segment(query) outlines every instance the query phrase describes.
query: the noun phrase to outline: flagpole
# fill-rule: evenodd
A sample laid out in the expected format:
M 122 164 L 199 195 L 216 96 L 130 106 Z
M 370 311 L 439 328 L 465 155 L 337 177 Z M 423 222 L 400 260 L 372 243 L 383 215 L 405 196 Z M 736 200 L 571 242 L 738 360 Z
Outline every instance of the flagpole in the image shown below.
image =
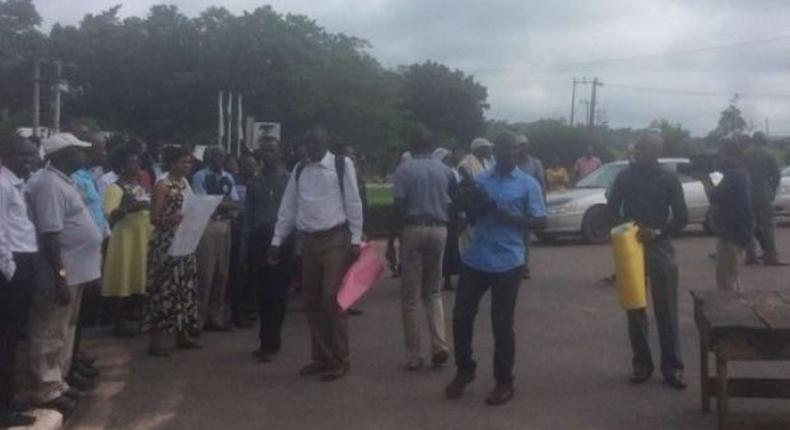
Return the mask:
M 244 138 L 243 131 L 243 95 L 239 94 L 238 97 L 237 122 L 237 157 L 241 157 L 241 151 Z
M 226 152 L 231 155 L 232 134 L 233 112 L 233 93 L 229 91 L 229 95 L 227 103 L 227 113 L 228 117 L 227 128 L 227 133 Z
M 223 91 L 219 91 L 218 108 L 218 118 L 219 122 L 218 127 L 218 146 L 222 146 L 223 139 L 224 135 L 224 123 L 223 108 L 224 110 L 223 101 Z

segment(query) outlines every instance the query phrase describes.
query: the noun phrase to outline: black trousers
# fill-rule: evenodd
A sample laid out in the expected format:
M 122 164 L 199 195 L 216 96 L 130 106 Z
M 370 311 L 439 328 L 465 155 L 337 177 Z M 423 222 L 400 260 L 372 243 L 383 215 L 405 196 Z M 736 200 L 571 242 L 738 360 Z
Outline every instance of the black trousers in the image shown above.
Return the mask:
M 286 312 L 289 293 L 289 281 L 293 269 L 292 248 L 290 240 L 281 248 L 281 262 L 276 265 L 269 265 L 266 261 L 266 251 L 272 239 L 273 229 L 265 229 L 255 233 L 249 249 L 249 266 L 251 270 L 251 283 L 256 286 L 258 296 L 259 318 L 259 338 L 263 351 L 270 354 L 277 353 L 281 347 L 281 331 Z
M 661 350 L 661 372 L 666 376 L 678 371 L 682 371 L 684 367 L 682 360 L 678 332 L 677 300 L 678 280 L 678 270 L 675 260 L 675 252 L 670 240 L 665 239 L 645 244 L 646 270 L 650 285 Z M 648 340 L 649 324 L 646 309 L 627 311 L 629 335 L 633 353 L 633 369 L 652 371 L 654 367 Z
M 14 369 L 15 355 L 18 339 L 26 321 L 34 287 L 34 271 L 33 267 L 34 259 L 34 254 L 15 254 L 16 271 L 12 280 L 8 281 L 0 274 L 0 414 L 7 412 L 15 393 L 14 386 Z
M 494 373 L 497 383 L 506 384 L 512 383 L 515 353 L 514 311 L 520 284 L 524 270 L 524 266 L 502 273 L 494 273 L 479 271 L 462 264 L 453 315 L 455 360 L 459 378 L 469 381 L 475 378 L 476 364 L 472 356 L 472 346 L 474 322 L 482 296 L 491 288 L 491 318 L 495 345 L 494 358 Z
M 252 285 L 247 274 L 242 273 L 243 259 L 249 258 L 249 255 L 242 255 L 242 229 L 239 222 L 235 221 L 231 223 L 231 241 L 230 260 L 228 278 L 228 290 L 230 297 L 232 321 L 237 324 L 246 318 L 250 303 L 253 298 Z M 249 242 L 249 246 L 261 246 L 263 245 L 253 242 Z M 256 261 L 250 261 L 249 267 L 259 262 Z

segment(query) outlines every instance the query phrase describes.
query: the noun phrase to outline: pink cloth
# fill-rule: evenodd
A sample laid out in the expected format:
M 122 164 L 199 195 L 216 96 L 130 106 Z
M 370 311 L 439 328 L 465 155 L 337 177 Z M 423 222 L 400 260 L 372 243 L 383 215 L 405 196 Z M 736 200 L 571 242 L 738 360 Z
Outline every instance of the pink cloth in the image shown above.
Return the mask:
M 362 244 L 360 257 L 349 269 L 344 278 L 337 296 L 337 303 L 343 311 L 347 310 L 367 292 L 373 288 L 380 278 L 384 270 L 384 265 L 373 244 L 368 242 Z
M 594 156 L 589 158 L 585 157 L 582 157 L 577 160 L 574 167 L 574 170 L 577 178 L 582 178 L 586 176 L 596 170 L 602 166 L 601 160 L 597 157 Z

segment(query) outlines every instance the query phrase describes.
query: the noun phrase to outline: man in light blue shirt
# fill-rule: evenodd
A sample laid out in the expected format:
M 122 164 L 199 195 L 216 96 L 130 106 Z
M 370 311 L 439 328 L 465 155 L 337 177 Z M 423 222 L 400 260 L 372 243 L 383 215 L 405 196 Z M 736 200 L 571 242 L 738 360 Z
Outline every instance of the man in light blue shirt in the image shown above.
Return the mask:
M 194 175 L 192 182 L 193 191 L 197 195 L 221 195 L 225 198 L 211 219 L 204 232 L 196 252 L 198 268 L 197 284 L 198 288 L 200 322 L 206 331 L 225 331 L 230 330 L 225 320 L 226 293 L 229 274 L 231 242 L 231 228 L 229 212 L 238 206 L 239 197 L 233 175 L 223 169 L 227 154 L 221 146 L 211 146 L 203 153 L 207 167 Z
M 541 229 L 546 225 L 546 207 L 539 183 L 517 167 L 520 151 L 518 136 L 507 131 L 495 139 L 496 166 L 479 175 L 472 185 L 468 179 L 462 184 L 459 201 L 467 212 L 467 217 L 475 228 L 475 234 L 469 247 L 462 257 L 463 266 L 457 291 L 453 317 L 455 356 L 457 375 L 446 389 L 446 395 L 450 400 L 462 397 L 465 388 L 475 377 L 476 364 L 472 357 L 472 338 L 475 318 L 480 300 L 487 290 L 491 289 L 491 311 L 495 345 L 494 368 L 496 387 L 485 400 L 490 405 L 501 405 L 512 399 L 514 393 L 512 373 L 515 355 L 514 313 L 519 286 L 523 275 L 525 250 L 524 235 L 530 229 Z

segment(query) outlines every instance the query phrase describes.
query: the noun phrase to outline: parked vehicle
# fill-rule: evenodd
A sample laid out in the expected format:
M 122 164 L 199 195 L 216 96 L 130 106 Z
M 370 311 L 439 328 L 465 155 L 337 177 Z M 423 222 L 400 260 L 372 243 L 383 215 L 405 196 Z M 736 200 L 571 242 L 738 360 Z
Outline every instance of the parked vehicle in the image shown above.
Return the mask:
M 606 207 L 606 193 L 613 183 L 618 174 L 628 166 L 628 161 L 616 161 L 605 165 L 582 179 L 569 189 L 552 193 L 547 196 L 548 224 L 546 229 L 535 234 L 540 240 L 549 241 L 559 236 L 580 234 L 586 243 L 603 243 L 609 240 L 609 233 L 613 223 Z M 691 161 L 685 158 L 663 158 L 658 160 L 662 168 L 678 173 L 683 186 L 690 224 L 703 224 L 707 230 L 711 230 L 708 215 L 709 203 L 701 182 L 688 175 L 691 170 Z M 715 184 L 721 179 L 720 173 L 712 173 L 711 177 Z
M 775 202 L 777 213 L 785 216 L 790 215 L 790 165 L 783 170 L 780 184 Z

